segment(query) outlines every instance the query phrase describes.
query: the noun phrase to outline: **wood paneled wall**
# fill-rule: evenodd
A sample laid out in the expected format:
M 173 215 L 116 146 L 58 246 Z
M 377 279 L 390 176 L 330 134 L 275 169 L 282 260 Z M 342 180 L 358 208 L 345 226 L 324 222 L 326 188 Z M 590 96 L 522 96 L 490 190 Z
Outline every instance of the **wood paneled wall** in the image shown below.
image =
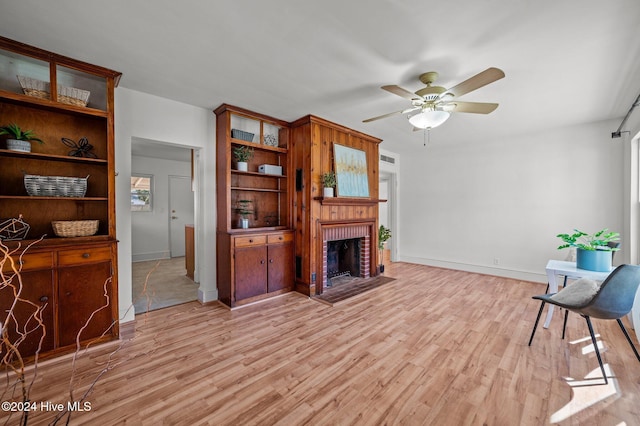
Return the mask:
M 296 289 L 309 296 L 321 293 L 322 271 L 322 239 L 320 231 L 323 224 L 374 221 L 377 229 L 378 225 L 378 189 L 379 175 L 378 164 L 380 139 L 359 132 L 314 116 L 308 115 L 292 123 L 292 147 L 293 167 L 296 177 L 295 190 L 293 194 L 293 218 L 296 231 Z M 367 159 L 369 198 L 353 198 L 337 197 L 333 199 L 323 199 L 322 190 L 321 174 L 334 170 L 334 143 L 365 151 Z M 377 233 L 376 231 L 371 256 L 372 271 L 376 271 L 377 263 Z

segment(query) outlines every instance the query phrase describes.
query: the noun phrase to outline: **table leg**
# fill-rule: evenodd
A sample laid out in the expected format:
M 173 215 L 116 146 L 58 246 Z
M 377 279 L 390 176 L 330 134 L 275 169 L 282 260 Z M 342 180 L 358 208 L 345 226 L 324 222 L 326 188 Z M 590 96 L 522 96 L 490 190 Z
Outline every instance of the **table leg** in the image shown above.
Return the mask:
M 547 274 L 549 286 L 549 293 L 558 293 L 558 288 L 555 271 L 551 270 L 546 270 Z M 547 303 L 548 308 L 548 312 L 543 326 L 544 328 L 548 328 L 550 324 L 553 315 L 554 309 L 554 305 Z

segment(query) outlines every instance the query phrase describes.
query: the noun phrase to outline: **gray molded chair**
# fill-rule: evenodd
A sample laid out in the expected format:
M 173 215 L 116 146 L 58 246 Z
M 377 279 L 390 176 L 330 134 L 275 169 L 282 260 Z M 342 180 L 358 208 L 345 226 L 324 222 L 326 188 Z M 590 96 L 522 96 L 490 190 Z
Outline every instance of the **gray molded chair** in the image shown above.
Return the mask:
M 568 319 L 568 310 L 565 310 L 563 325 L 562 339 L 564 340 L 565 336 L 567 319 Z M 611 248 L 618 248 L 621 244 L 620 242 L 616 241 L 611 241 L 613 242 L 608 242 L 607 245 Z M 564 278 L 563 288 L 567 286 L 568 277 L 566 275 Z M 615 256 L 616 251 L 612 251 L 612 263 Z M 547 289 L 546 287 L 545 293 L 548 293 L 549 288 L 549 284 L 547 284 Z
M 606 384 L 608 381 L 603 364 L 591 322 L 591 318 L 606 319 L 615 319 L 618 323 L 639 362 L 640 356 L 620 319 L 631 311 L 640 282 L 640 266 L 632 265 L 621 265 L 614 270 L 599 287 L 593 280 L 581 279 L 564 288 L 557 293 L 533 296 L 533 299 L 541 300 L 541 305 L 532 332 L 529 342 L 529 347 L 532 342 L 545 304 L 549 303 L 579 314 L 585 318 L 598 361 Z

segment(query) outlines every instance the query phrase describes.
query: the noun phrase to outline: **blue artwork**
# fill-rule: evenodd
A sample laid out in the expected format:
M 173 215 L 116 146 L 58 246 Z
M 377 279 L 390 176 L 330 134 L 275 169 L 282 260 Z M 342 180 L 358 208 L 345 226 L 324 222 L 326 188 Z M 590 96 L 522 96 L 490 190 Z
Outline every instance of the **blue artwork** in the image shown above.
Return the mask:
M 369 197 L 368 177 L 368 173 L 366 155 L 364 151 L 344 146 L 334 143 L 334 161 L 337 184 L 337 195 L 343 197 Z

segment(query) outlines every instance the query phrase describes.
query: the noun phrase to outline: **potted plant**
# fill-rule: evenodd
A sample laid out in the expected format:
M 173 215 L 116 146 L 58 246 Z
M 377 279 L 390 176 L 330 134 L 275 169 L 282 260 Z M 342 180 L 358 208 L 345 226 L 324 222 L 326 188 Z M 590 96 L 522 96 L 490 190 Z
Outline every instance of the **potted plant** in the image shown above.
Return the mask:
M 336 176 L 334 172 L 330 171 L 322 174 L 321 178 L 323 185 L 323 197 L 334 197 L 334 189 L 336 185 Z
M 252 200 L 238 200 L 236 210 L 241 217 L 240 226 L 243 230 L 249 228 L 249 221 L 248 216 L 253 213 L 251 206 Z
M 248 171 L 248 162 L 253 156 L 253 148 L 246 146 L 237 146 L 233 148 L 233 152 L 235 159 L 237 163 L 237 171 Z
M 7 144 L 7 149 L 15 151 L 27 152 L 31 152 L 31 141 L 35 141 L 41 143 L 45 143 L 34 134 L 33 130 L 27 130 L 23 131 L 17 124 L 14 123 L 0 127 L 0 135 L 8 135 Z
M 380 252 L 380 256 L 379 263 L 380 273 L 384 272 L 383 256 L 384 252 L 384 248 L 386 241 L 390 239 L 392 235 L 390 229 L 385 227 L 384 225 L 380 225 L 378 232 L 378 248 Z
M 557 237 L 561 239 L 564 243 L 557 248 L 562 249 L 572 247 L 576 247 L 577 265 L 578 268 L 601 272 L 607 272 L 611 270 L 612 266 L 612 252 L 619 250 L 618 245 L 614 243 L 620 240 L 618 232 L 609 232 L 606 228 L 592 234 L 588 234 L 582 231 L 575 229 L 573 234 L 558 234 Z

